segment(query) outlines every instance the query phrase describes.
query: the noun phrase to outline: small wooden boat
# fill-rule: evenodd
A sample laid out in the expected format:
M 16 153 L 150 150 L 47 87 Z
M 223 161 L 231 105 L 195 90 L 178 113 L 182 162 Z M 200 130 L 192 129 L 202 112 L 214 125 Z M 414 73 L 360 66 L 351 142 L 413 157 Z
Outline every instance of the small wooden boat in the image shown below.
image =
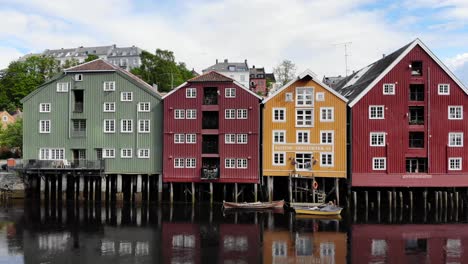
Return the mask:
M 281 201 L 265 202 L 247 202 L 241 203 L 229 202 L 223 201 L 223 208 L 226 209 L 268 209 L 283 208 L 284 206 L 284 200 L 279 200 Z
M 333 204 L 324 204 L 322 205 L 310 207 L 306 206 L 297 206 L 293 207 L 294 211 L 298 214 L 303 214 L 319 216 L 335 216 L 340 215 L 343 208 L 335 205 Z

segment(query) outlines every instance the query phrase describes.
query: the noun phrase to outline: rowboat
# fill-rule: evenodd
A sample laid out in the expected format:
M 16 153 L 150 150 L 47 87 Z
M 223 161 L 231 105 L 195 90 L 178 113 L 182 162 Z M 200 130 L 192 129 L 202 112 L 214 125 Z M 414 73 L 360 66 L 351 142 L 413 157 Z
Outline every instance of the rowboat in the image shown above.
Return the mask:
M 284 206 L 284 200 L 278 200 L 280 201 L 266 202 L 247 202 L 241 203 L 229 202 L 223 201 L 223 208 L 226 209 L 268 209 L 283 208 Z
M 317 206 L 310 207 L 308 206 L 297 206 L 293 207 L 294 211 L 298 214 L 303 214 L 319 216 L 335 216 L 340 215 L 343 208 L 335 205 L 332 203 L 328 204 L 325 204 Z

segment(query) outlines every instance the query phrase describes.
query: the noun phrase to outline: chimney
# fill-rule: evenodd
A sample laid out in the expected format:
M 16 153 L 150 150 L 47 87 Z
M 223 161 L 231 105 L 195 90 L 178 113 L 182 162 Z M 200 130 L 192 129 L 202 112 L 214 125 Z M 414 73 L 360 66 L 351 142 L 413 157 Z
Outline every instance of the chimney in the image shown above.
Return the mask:
M 228 61 L 228 59 L 224 59 L 224 63 L 227 63 Z
M 385 58 L 386 55 L 384 54 L 382 54 L 382 58 Z
M 245 64 L 247 64 L 247 59 L 245 59 Z
M 252 68 L 255 69 L 255 65 L 253 65 Z
M 152 87 L 157 91 L 159 92 L 158 89 L 158 85 L 153 83 Z
M 216 64 L 218 64 L 218 59 L 216 59 Z

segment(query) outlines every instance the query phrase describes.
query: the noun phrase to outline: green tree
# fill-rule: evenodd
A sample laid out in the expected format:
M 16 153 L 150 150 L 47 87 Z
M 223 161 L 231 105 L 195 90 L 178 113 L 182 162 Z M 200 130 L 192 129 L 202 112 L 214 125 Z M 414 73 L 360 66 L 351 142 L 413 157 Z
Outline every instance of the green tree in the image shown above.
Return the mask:
M 0 131 L 0 146 L 2 147 L 6 147 L 12 150 L 17 150 L 22 151 L 23 135 L 23 122 L 21 118 L 14 123 L 8 125 L 5 129 Z
M 154 55 L 146 51 L 143 51 L 140 56 L 141 62 L 141 66 L 137 68 L 132 69 L 131 72 L 150 84 L 158 84 L 158 91 L 167 92 L 189 79 L 193 77 L 192 73 L 188 70 L 183 62 L 176 63 L 173 51 L 157 49 Z
M 295 65 L 292 61 L 285 59 L 276 67 L 273 70 L 278 82 L 280 82 L 283 86 L 295 77 L 296 70 L 296 66 Z
M 64 64 L 61 68 L 64 69 L 70 68 L 76 66 L 80 64 L 78 60 L 74 58 L 70 58 L 72 59 L 67 59 Z
M 92 61 L 100 58 L 96 55 L 94 54 L 89 54 L 85 60 L 84 62 L 87 62 Z

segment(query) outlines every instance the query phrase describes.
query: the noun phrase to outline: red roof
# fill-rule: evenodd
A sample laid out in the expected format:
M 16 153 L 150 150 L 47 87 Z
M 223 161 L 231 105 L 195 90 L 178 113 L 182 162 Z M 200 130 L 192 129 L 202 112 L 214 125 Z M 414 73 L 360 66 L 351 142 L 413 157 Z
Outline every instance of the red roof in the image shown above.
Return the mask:
M 234 80 L 219 73 L 214 71 L 209 71 L 211 72 L 206 73 L 188 80 L 187 82 L 233 82 Z
M 101 59 L 97 59 L 92 61 L 82 64 L 66 69 L 65 68 L 65 72 L 71 72 L 90 71 L 115 71 L 117 68 L 113 65 Z

